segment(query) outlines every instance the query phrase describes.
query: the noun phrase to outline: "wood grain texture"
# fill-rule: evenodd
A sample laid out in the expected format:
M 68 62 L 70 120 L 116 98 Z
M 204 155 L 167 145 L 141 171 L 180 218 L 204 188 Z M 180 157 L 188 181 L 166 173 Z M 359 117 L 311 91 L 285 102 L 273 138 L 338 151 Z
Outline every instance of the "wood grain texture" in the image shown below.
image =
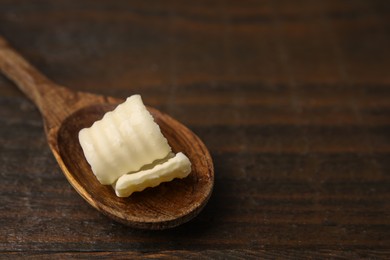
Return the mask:
M 57 143 L 58 149 L 54 151 L 57 159 L 67 178 L 83 198 L 94 207 L 115 220 L 133 228 L 152 229 L 159 230 L 178 226 L 194 218 L 204 207 L 211 195 L 214 181 L 214 172 L 212 160 L 207 149 L 200 139 L 190 130 L 169 116 L 153 108 L 148 108 L 155 121 L 159 126 L 162 133 L 167 139 L 174 153 L 183 152 L 191 160 L 191 172 L 188 177 L 161 184 L 157 187 L 133 194 L 127 198 L 118 198 L 110 185 L 103 186 L 96 178 L 84 156 L 78 137 L 79 130 L 89 127 L 96 121 L 101 120 L 104 114 L 114 109 L 117 105 L 107 104 L 98 104 L 78 110 L 65 120 L 58 131 Z
M 196 135 L 183 125 L 169 116 L 151 107 L 147 108 L 160 128 L 161 132 L 167 140 L 174 153 L 183 152 L 191 162 L 191 172 L 188 177 L 183 180 L 176 180 L 160 185 L 156 188 L 135 194 L 129 198 L 118 198 L 111 186 L 103 186 L 97 179 L 86 159 L 80 145 L 79 132 L 84 128 L 88 128 L 95 122 L 101 120 L 106 113 L 114 110 L 116 106 L 124 101 L 111 97 L 76 91 L 54 84 L 31 65 L 0 36 L 0 71 L 15 83 L 25 95 L 31 99 L 41 113 L 48 143 L 59 165 L 69 182 L 82 197 L 92 206 L 104 214 L 117 221 L 134 228 L 155 229 L 163 229 L 175 227 L 188 221 L 197 215 L 207 202 L 211 194 L 214 181 L 214 168 L 208 149 Z
M 130 1 L 0 1 L 0 32 L 43 72 L 55 81 L 72 89 L 122 97 L 140 92 L 146 104 L 159 108 L 190 127 L 207 145 L 214 159 L 216 179 L 213 195 L 201 214 L 192 221 L 175 229 L 158 232 L 134 230 L 115 223 L 93 210 L 75 193 L 61 173 L 46 144 L 38 111 L 4 78 L 0 77 L 0 177 L 0 249 L 5 257 L 79 257 L 144 257 L 284 258 L 390 258 L 390 185 L 389 181 L 390 127 L 390 6 L 388 1 L 374 0 L 343 1 L 335 0 L 309 1 L 199 1 L 191 2 L 169 1 L 160 2 Z

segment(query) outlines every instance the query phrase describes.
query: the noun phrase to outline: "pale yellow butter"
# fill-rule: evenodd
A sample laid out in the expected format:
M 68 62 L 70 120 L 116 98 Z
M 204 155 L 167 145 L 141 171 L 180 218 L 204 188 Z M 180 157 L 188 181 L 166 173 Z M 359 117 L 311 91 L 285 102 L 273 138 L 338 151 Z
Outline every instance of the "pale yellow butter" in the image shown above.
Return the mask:
M 151 169 L 140 171 L 136 173 L 122 175 L 118 180 L 115 185 L 115 192 L 118 197 L 125 197 L 129 196 L 134 192 L 141 191 L 149 187 L 154 187 L 164 182 L 168 182 L 176 178 L 186 178 L 191 171 L 191 164 L 188 158 L 181 152 L 177 153 L 175 157 L 169 159 L 165 162 L 157 165 Z
M 152 187 L 157 185 L 162 182 L 170 181 L 174 178 L 183 178 L 183 171 L 188 175 L 191 170 L 191 164 L 187 157 L 181 153 L 170 159 L 154 166 L 153 167 L 152 163 L 167 158 L 172 151 L 166 139 L 162 134 L 159 127 L 154 121 L 152 116 L 146 108 L 142 101 L 140 95 L 133 95 L 124 102 L 116 107 L 116 109 L 105 114 L 101 120 L 95 122 L 91 127 L 82 129 L 79 133 L 79 141 L 87 161 L 90 165 L 92 170 L 99 182 L 105 185 L 111 185 L 116 182 L 115 187 L 121 187 L 116 190 L 117 195 L 122 197 L 135 191 L 141 190 L 140 187 Z M 152 169 L 140 171 L 140 169 L 147 165 L 152 165 Z M 139 176 L 142 176 L 142 186 L 139 181 Z M 138 181 L 138 185 L 134 183 Z

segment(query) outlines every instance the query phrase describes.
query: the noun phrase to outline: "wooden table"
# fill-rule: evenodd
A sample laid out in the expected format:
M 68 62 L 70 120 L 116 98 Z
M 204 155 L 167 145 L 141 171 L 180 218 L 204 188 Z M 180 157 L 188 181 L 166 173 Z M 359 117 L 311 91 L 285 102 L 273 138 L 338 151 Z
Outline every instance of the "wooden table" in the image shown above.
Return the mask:
M 177 228 L 163 231 L 135 230 L 116 223 L 94 210 L 69 185 L 56 163 L 47 145 L 38 111 L 5 77 L 0 77 L 0 258 L 69 258 L 73 257 L 130 258 L 141 257 L 246 259 L 299 257 L 308 258 L 390 258 L 390 1 L 369 0 L 363 1 L 126 1 L 20 1 L 0 0 L 0 34 L 7 38 L 22 54 L 53 80 L 72 89 L 123 97 L 139 92 L 148 105 L 154 106 L 178 119 L 199 135 L 210 149 L 215 165 L 215 188 L 209 203 L 196 219 Z

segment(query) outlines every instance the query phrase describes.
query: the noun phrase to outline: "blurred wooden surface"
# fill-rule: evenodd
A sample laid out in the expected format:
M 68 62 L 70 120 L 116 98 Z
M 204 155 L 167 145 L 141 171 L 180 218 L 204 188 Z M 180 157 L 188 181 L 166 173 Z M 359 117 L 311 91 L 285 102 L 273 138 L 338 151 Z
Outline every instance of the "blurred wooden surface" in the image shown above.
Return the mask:
M 72 1 L 22 1 L 0 0 L 0 34 L 6 38 L 28 59 L 53 80 L 69 88 L 121 97 L 140 92 L 146 103 L 172 115 L 199 135 L 209 148 L 214 160 L 216 177 L 215 190 L 208 205 L 196 219 L 178 228 L 159 232 L 136 230 L 117 224 L 91 208 L 69 185 L 59 169 L 46 143 L 39 114 L 32 104 L 4 77 L 0 76 L 0 258 L 11 258 L 107 258 L 231 258 L 244 259 L 300 257 L 310 258 L 388 258 L 390 253 L 390 5 L 388 1 L 371 0 L 359 1 L 138 1 Z

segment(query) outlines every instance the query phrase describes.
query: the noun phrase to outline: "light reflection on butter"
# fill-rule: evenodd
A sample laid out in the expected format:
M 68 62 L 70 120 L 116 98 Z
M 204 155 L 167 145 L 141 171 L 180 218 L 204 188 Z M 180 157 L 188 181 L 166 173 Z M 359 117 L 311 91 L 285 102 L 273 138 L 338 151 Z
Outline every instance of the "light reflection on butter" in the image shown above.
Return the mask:
M 158 125 L 154 122 L 153 118 L 142 102 L 140 95 L 133 95 L 124 102 L 116 107 L 116 109 L 105 114 L 101 120 L 95 122 L 91 127 L 82 129 L 79 133 L 79 140 L 87 161 L 90 165 L 93 172 L 101 184 L 114 186 L 117 196 L 124 197 L 131 195 L 134 191 L 141 191 L 148 187 L 154 187 L 163 182 L 170 181 L 176 178 L 185 178 L 191 171 L 191 163 L 183 153 L 179 153 L 173 157 L 172 150 L 166 139 L 162 134 Z

